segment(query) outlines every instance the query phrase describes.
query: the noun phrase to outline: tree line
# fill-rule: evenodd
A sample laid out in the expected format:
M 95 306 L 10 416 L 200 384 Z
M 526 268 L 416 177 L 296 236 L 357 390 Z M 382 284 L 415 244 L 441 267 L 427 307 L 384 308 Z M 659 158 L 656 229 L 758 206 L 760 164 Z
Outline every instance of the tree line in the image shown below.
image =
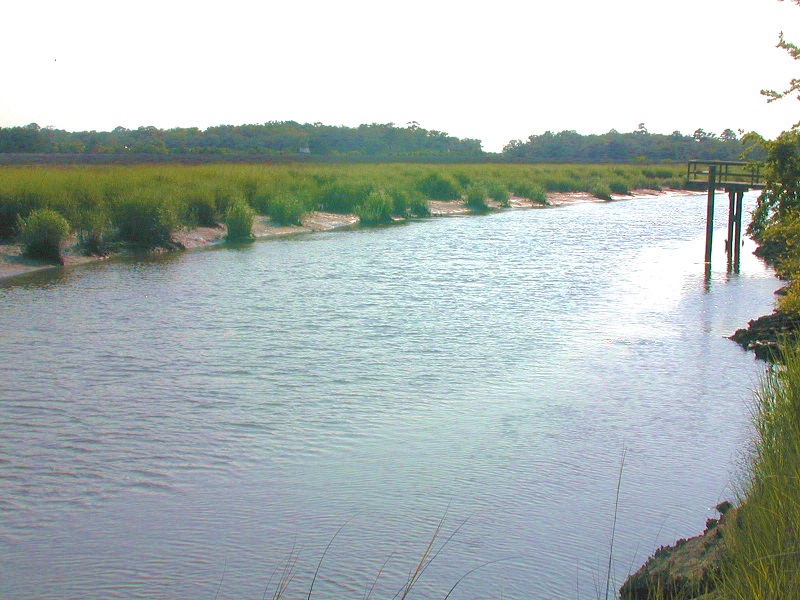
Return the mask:
M 601 135 L 581 135 L 575 131 L 547 132 L 529 137 L 526 141 L 511 140 L 499 155 L 484 152 L 480 140 L 452 136 L 445 132 L 426 129 L 414 121 L 402 127 L 394 124 L 363 124 L 356 127 L 326 125 L 321 123 L 301 124 L 294 121 L 273 121 L 262 124 L 213 126 L 203 130 L 196 128 L 161 129 L 151 126 L 128 129 L 120 126 L 109 132 L 97 131 L 71 132 L 53 128 L 42 128 L 35 123 L 26 126 L 0 128 L 0 153 L 151 155 L 287 156 L 308 155 L 327 157 L 415 157 L 481 159 L 528 163 L 582 163 L 683 162 L 690 159 L 736 160 L 744 149 L 735 131 L 727 129 L 719 135 L 698 129 L 690 136 L 676 131 L 668 135 L 649 133 L 642 123 L 635 132 L 621 133 L 613 130 Z
M 642 123 L 636 131 L 622 134 L 614 130 L 598 135 L 582 135 L 574 131 L 563 131 L 556 133 L 548 131 L 541 135 L 532 135 L 526 141 L 514 140 L 505 146 L 502 153 L 510 159 L 526 162 L 622 163 L 641 162 L 684 162 L 691 159 L 706 160 L 738 160 L 745 150 L 741 141 L 733 130 L 727 129 L 719 135 L 698 128 L 692 135 L 685 135 L 678 131 L 668 135 L 649 133 Z M 763 153 L 759 147 L 751 148 L 749 158 L 760 158 Z
M 0 128 L 0 153 L 179 154 L 196 154 L 281 155 L 304 154 L 326 155 L 345 154 L 368 156 L 387 155 L 441 154 L 482 155 L 481 141 L 473 139 L 461 139 L 440 131 L 424 129 L 415 121 L 401 128 L 393 124 L 364 124 L 354 127 L 325 125 L 321 123 L 303 124 L 292 121 L 274 121 L 262 124 L 213 126 L 203 130 L 196 128 L 161 129 L 151 126 L 129 129 L 118 127 L 109 132 L 88 131 L 72 132 L 50 128 L 41 128 L 35 123 L 22 127 Z

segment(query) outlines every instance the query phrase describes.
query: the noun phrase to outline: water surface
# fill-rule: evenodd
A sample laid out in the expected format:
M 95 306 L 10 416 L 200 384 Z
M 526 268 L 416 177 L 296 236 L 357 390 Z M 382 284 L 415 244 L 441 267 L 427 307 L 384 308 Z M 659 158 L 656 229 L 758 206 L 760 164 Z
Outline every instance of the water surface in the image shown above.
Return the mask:
M 18 279 L 0 286 L 0 590 L 2 598 L 259 598 L 272 595 L 287 567 L 293 576 L 284 598 L 305 596 L 325 547 L 332 540 L 312 590 L 318 598 L 363 598 L 374 583 L 373 599 L 394 596 L 444 518 L 437 546 L 461 526 L 415 587 L 415 598 L 441 598 L 463 577 L 451 598 L 595 598 L 604 591 L 616 487 L 623 449 L 625 456 L 614 556 L 613 587 L 660 545 L 701 532 L 711 506 L 731 495 L 748 435 L 748 403 L 763 366 L 725 337 L 771 308 L 777 280 L 745 247 L 740 275 L 726 275 L 720 230 L 711 281 L 702 277 L 705 196 L 689 195 L 433 220 L 398 227 L 328 233 L 142 261 L 121 261 Z

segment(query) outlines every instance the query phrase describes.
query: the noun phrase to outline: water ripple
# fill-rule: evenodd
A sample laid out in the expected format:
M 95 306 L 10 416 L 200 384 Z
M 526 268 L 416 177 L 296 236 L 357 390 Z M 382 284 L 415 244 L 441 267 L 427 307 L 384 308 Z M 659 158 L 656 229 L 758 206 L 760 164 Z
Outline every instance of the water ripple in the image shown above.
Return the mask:
M 700 278 L 704 197 L 688 196 L 540 211 L 513 211 L 477 218 L 431 220 L 408 227 L 326 234 L 152 260 L 113 262 L 50 281 L 2 289 L 0 323 L 0 556 L 2 597 L 212 597 L 226 569 L 222 594 L 232 597 L 262 597 L 270 573 L 296 551 L 297 577 L 289 596 L 304 595 L 320 554 L 342 524 L 352 518 L 331 547 L 316 585 L 321 597 L 360 597 L 388 559 L 374 597 L 393 596 L 447 512 L 445 535 L 467 520 L 418 588 L 421 596 L 442 596 L 460 577 L 482 563 L 502 561 L 458 585 L 465 597 L 561 597 L 566 582 L 588 598 L 605 562 L 621 449 L 628 448 L 618 531 L 619 569 L 640 561 L 658 545 L 702 530 L 707 509 L 725 495 L 736 453 L 746 437 L 746 400 L 760 367 L 723 337 L 772 305 L 773 275 L 747 253 L 737 278 L 716 269 L 708 290 Z

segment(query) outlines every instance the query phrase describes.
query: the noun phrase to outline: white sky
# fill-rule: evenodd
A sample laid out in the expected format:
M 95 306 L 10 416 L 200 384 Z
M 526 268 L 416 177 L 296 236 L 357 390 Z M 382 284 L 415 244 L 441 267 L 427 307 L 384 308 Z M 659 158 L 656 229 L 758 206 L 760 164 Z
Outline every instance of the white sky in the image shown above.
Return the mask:
M 485 150 L 498 151 L 510 140 L 570 128 L 584 134 L 634 130 L 642 121 L 651 133 L 692 132 L 699 127 L 718 134 L 725 128 L 755 130 L 771 138 L 800 120 L 800 104 L 793 98 L 770 104 L 758 92 L 763 88 L 785 89 L 792 76 L 800 76 L 800 65 L 775 46 L 780 31 L 800 45 L 800 6 L 775 0 L 676 0 L 655 3 L 642 0 L 406 0 L 402 2 L 349 0 L 176 1 L 6 0 L 2 9 L 3 34 L 0 38 L 0 127 L 33 123 L 73 131 L 151 125 L 162 128 L 254 123 L 281 120 L 355 126 L 362 123 L 419 122 L 423 127 L 483 140 Z

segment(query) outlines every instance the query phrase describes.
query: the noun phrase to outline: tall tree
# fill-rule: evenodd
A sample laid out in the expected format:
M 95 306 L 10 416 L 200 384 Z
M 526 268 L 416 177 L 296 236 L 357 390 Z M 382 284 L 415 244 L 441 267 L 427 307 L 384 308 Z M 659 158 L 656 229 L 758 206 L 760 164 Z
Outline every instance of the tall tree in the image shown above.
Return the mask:
M 749 138 L 760 142 L 767 152 L 765 164 L 765 188 L 759 199 L 748 232 L 762 242 L 770 240 L 771 252 L 781 252 L 788 249 L 779 247 L 787 242 L 782 233 L 786 228 L 785 224 L 792 220 L 800 220 L 800 122 L 794 124 L 790 130 L 782 133 L 774 140 L 767 141 L 756 134 L 748 134 Z M 791 94 L 800 91 L 800 78 L 792 78 L 786 91 L 762 90 L 762 94 L 771 102 L 782 99 Z M 777 47 L 787 51 L 794 60 L 800 60 L 800 49 L 797 45 L 786 40 L 781 31 Z M 792 0 L 796 4 L 800 7 L 800 0 Z

